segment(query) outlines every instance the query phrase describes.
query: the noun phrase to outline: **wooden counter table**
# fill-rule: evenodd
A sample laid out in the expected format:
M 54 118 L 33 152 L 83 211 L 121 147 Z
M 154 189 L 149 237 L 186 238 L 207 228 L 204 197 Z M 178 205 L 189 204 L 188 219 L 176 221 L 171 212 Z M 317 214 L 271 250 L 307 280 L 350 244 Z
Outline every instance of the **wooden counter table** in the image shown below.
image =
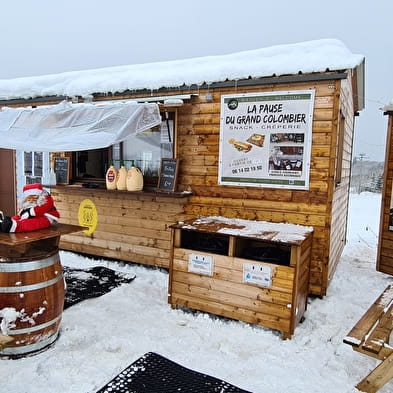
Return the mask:
M 63 310 L 65 288 L 61 264 L 58 251 L 60 236 L 83 230 L 82 226 L 63 224 L 57 224 L 48 228 L 35 231 L 19 233 L 0 233 L 0 319 L 5 329 L 0 336 L 0 357 L 19 357 L 44 350 L 57 339 Z

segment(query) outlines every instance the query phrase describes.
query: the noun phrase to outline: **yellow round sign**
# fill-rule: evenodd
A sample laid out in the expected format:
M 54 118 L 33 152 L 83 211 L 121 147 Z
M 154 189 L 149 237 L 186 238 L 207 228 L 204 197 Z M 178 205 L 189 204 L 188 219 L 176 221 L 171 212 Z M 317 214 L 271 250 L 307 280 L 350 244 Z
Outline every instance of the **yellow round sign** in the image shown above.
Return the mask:
M 98 222 L 98 216 L 96 208 L 93 202 L 89 199 L 85 199 L 80 203 L 78 213 L 78 220 L 80 226 L 88 227 L 89 228 L 83 231 L 90 236 L 95 230 L 97 226 Z

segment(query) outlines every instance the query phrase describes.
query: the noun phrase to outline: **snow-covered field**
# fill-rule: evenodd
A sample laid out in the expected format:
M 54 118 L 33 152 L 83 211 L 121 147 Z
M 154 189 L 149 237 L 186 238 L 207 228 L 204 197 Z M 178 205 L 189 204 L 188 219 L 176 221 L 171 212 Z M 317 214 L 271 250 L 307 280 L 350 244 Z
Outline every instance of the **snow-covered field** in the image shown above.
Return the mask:
M 67 252 L 61 252 L 62 264 L 75 267 L 89 267 L 98 264 L 137 276 L 130 285 L 124 285 L 101 297 L 84 301 L 64 311 L 60 338 L 54 346 L 40 354 L 17 360 L 0 360 L 0 393 L 82 393 L 95 392 L 123 369 L 146 352 L 156 352 L 185 366 L 225 380 L 242 388 L 257 393 L 358 393 L 354 386 L 376 366 L 377 361 L 354 351 L 342 341 L 354 324 L 389 283 L 393 283 L 393 277 L 375 271 L 381 194 L 363 193 L 351 194 L 348 242 L 327 294 L 323 299 L 316 298 L 310 299 L 304 323 L 298 326 L 292 339 L 284 341 L 277 332 L 239 322 L 211 317 L 203 313 L 193 314 L 171 309 L 167 302 L 168 273 L 161 270 L 105 261 L 95 261 Z M 393 380 L 378 392 L 384 393 L 393 392 Z

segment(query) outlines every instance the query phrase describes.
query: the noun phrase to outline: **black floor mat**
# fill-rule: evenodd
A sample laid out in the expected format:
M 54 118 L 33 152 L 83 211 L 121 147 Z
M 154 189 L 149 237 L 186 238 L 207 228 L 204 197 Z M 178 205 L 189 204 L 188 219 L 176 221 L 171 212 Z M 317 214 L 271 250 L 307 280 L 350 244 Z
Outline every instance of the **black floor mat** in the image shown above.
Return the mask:
M 153 352 L 148 352 L 125 369 L 96 393 L 174 393 L 178 392 L 185 393 L 253 393 L 237 387 L 217 378 L 186 368 L 160 355 Z
M 76 269 L 65 266 L 63 266 L 64 275 L 67 287 L 66 290 L 64 305 L 64 309 L 65 309 L 81 301 L 89 298 L 93 298 L 101 296 L 122 284 L 132 282 L 135 277 L 124 273 L 117 272 L 111 269 L 105 267 L 99 266 L 87 269 Z

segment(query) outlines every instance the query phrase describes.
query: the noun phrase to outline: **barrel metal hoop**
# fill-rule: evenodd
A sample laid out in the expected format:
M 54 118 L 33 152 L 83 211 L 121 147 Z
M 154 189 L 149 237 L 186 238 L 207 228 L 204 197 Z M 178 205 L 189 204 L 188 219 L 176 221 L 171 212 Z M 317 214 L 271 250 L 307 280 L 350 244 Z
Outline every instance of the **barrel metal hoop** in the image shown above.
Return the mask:
M 58 253 L 55 254 L 43 259 L 39 259 L 31 261 L 21 262 L 4 263 L 0 263 L 0 273 L 2 272 L 6 273 L 7 272 L 23 272 L 37 270 L 50 266 L 60 261 L 59 258 Z
M 60 275 L 52 279 L 34 284 L 8 287 L 0 287 L 0 293 L 17 293 L 30 291 L 45 288 L 52 285 L 56 284 L 59 281 L 63 279 L 63 274 L 60 274 Z
M 15 347 L 6 347 L 1 350 L 3 351 L 0 351 L 0 355 L 14 355 L 29 354 L 27 353 L 38 351 L 53 343 L 57 338 L 59 333 L 59 331 L 58 331 L 50 337 L 46 339 L 33 344 L 23 346 Z
M 28 328 L 14 329 L 7 331 L 7 335 L 11 336 L 14 335 L 29 333 L 44 329 L 51 325 L 55 324 L 61 319 L 62 315 L 60 315 L 50 321 L 38 325 L 34 325 Z

